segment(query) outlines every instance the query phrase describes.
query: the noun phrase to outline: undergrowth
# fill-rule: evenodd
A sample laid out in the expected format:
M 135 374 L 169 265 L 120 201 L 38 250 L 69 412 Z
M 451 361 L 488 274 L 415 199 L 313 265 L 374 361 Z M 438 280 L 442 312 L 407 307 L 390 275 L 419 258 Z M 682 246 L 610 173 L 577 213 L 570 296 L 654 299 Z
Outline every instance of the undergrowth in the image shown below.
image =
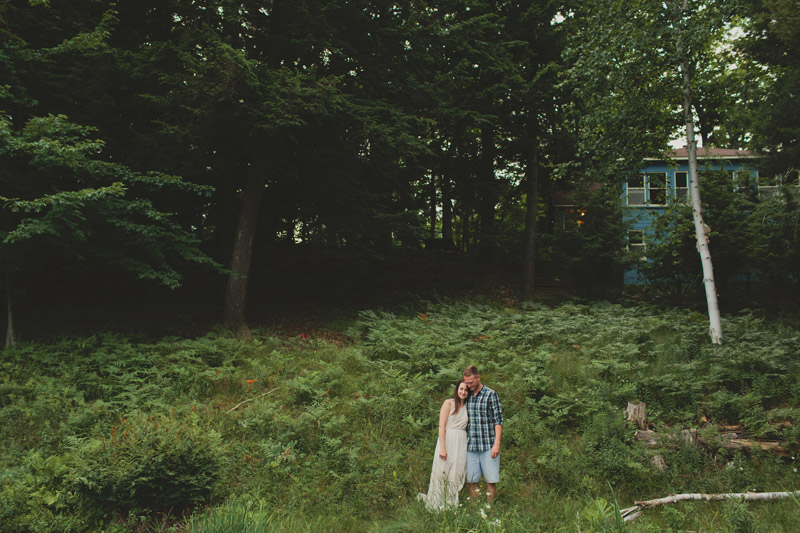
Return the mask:
M 617 510 L 642 500 L 683 492 L 795 491 L 800 483 L 796 458 L 800 444 L 800 331 L 792 320 L 767 320 L 753 312 L 724 320 L 725 345 L 709 344 L 705 316 L 681 310 L 611 304 L 501 307 L 478 301 L 426 303 L 406 315 L 367 310 L 336 337 L 281 336 L 272 331 L 256 331 L 248 343 L 216 331 L 195 339 L 165 338 L 152 344 L 109 333 L 44 344 L 24 343 L 0 357 L 0 531 L 305 531 L 325 529 L 339 531 L 791 531 L 800 518 L 797 500 L 752 504 L 688 503 L 647 511 L 633 523 L 621 524 Z M 414 498 L 427 484 L 435 441 L 438 408 L 467 364 L 478 365 L 484 382 L 499 392 L 504 410 L 501 480 L 496 505 L 464 499 L 459 510 L 430 515 Z M 650 448 L 636 438 L 624 412 L 628 401 L 645 401 L 654 430 L 678 437 L 682 429 L 700 429 L 701 445 L 690 446 L 673 436 Z M 777 441 L 785 454 L 727 448 L 723 428 L 736 425 L 747 438 Z

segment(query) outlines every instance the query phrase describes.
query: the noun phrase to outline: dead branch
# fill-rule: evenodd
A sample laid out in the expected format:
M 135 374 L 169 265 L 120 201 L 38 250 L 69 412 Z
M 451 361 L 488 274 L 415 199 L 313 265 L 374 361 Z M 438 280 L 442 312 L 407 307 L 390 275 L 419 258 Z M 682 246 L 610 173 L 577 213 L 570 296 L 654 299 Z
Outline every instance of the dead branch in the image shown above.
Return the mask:
M 700 443 L 707 446 L 713 445 L 735 450 L 740 449 L 750 450 L 758 447 L 763 451 L 771 451 L 782 456 L 787 456 L 790 452 L 782 447 L 780 441 L 765 441 L 741 438 L 739 433 L 727 433 L 720 435 L 718 439 L 712 441 L 698 434 L 696 429 L 685 429 L 680 432 L 680 441 L 677 434 L 665 433 L 658 433 L 652 430 L 640 430 L 636 431 L 635 437 L 644 442 L 647 446 L 652 447 L 668 444 L 676 446 L 682 441 L 693 445 Z
M 631 521 L 638 517 L 644 509 L 655 507 L 661 505 L 686 501 L 719 501 L 732 499 L 736 499 L 746 501 L 758 501 L 773 500 L 791 497 L 795 498 L 800 497 L 800 491 L 793 492 L 733 493 L 705 494 L 699 493 L 691 493 L 672 495 L 662 498 L 644 501 L 637 501 L 635 506 L 624 509 L 620 511 L 621 515 L 625 521 Z
M 255 400 L 264 397 L 278 389 L 277 388 L 277 387 L 258 396 L 253 398 L 247 399 L 241 402 L 227 411 L 225 412 L 229 413 L 237 409 L 246 403 L 251 402 Z

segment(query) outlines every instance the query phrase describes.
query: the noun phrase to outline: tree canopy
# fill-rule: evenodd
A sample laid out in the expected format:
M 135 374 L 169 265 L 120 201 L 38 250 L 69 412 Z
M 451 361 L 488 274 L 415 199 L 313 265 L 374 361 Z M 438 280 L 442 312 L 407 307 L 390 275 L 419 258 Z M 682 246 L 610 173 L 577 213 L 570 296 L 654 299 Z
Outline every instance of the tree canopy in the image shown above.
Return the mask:
M 797 167 L 796 26 L 787 22 L 795 0 L 718 1 L 707 5 L 603 0 L 575 3 L 560 0 L 401 2 L 203 0 L 181 1 L 11 0 L 0 5 L 0 66 L 2 241 L 7 296 L 23 297 L 12 279 L 30 270 L 111 268 L 175 288 L 192 264 L 216 262 L 228 269 L 223 317 L 233 326 L 245 325 L 250 269 L 268 266 L 275 246 L 302 246 L 350 251 L 372 261 L 387 260 L 393 251 L 438 244 L 489 264 L 512 264 L 522 272 L 523 297 L 532 298 L 534 275 L 586 271 L 593 258 L 603 257 L 601 270 L 618 273 L 624 265 L 621 222 L 613 199 L 620 184 L 647 158 L 664 154 L 686 123 L 681 104 L 680 54 L 684 56 L 694 98 L 687 108 L 704 144 L 757 149 L 768 155 L 769 169 L 792 178 Z M 570 238 L 562 238 L 552 197 L 554 190 L 586 192 L 581 200 L 598 218 Z

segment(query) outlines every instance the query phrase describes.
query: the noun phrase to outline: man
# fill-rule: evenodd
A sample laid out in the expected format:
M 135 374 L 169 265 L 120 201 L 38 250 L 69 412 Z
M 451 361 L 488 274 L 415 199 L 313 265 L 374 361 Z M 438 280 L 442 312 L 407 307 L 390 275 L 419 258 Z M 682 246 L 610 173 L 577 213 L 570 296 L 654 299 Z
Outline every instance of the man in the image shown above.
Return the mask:
M 466 405 L 469 418 L 466 473 L 466 480 L 470 485 L 470 494 L 473 499 L 478 496 L 478 484 L 482 475 L 487 484 L 489 502 L 493 502 L 496 495 L 496 484 L 499 480 L 500 446 L 503 421 L 501 403 L 496 392 L 481 383 L 480 374 L 475 366 L 469 366 L 464 370 L 463 377 L 471 393 Z

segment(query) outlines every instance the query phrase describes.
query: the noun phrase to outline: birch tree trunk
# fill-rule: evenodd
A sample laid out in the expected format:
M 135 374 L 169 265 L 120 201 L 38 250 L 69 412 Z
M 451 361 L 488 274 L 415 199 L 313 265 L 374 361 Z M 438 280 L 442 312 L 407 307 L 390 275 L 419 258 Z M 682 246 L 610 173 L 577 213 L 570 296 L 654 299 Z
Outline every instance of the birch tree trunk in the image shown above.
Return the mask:
M 683 99 L 683 111 L 686 129 L 692 211 L 695 228 L 697 247 L 700 256 L 710 325 L 709 333 L 713 344 L 722 344 L 722 329 L 711 255 L 707 231 L 703 218 L 698 176 L 697 155 L 697 144 L 694 132 L 694 124 L 692 108 L 692 77 L 689 70 L 686 38 L 682 33 L 688 30 L 682 29 L 678 37 L 678 48 L 680 73 L 682 77 Z M 688 0 L 683 0 L 683 13 L 687 11 Z
M 625 522 L 632 521 L 640 516 L 642 510 L 662 505 L 688 501 L 719 501 L 730 500 L 753 501 L 770 501 L 787 498 L 796 498 L 800 497 L 800 491 L 791 492 L 787 491 L 785 492 L 775 492 L 757 493 L 753 492 L 741 493 L 701 494 L 702 493 L 677 494 L 662 498 L 645 501 L 637 501 L 635 506 L 620 510 L 620 514 Z

